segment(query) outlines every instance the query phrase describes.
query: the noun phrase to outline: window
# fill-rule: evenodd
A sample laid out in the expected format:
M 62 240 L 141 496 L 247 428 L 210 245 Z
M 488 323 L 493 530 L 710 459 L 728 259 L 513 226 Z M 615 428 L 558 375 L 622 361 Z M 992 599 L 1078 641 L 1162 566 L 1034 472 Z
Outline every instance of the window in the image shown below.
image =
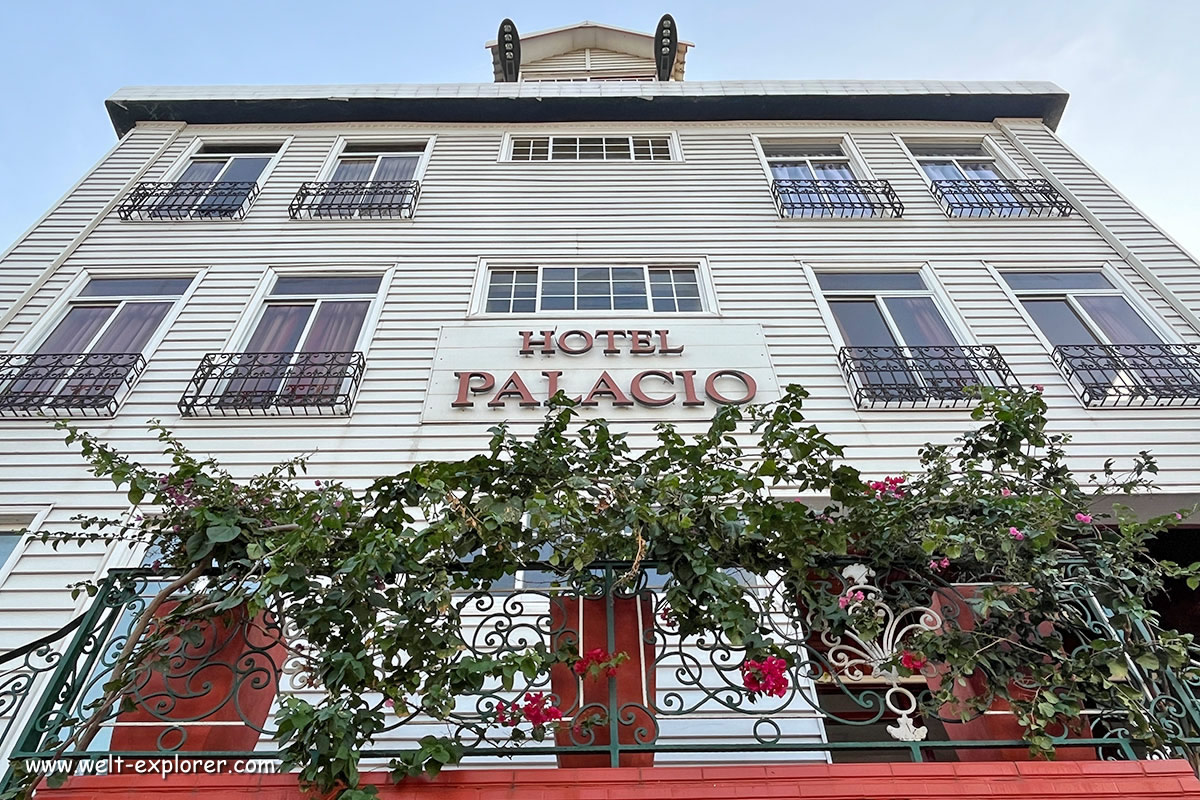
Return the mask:
M 30 520 L 6 514 L 0 514 L 0 574 L 4 573 L 5 569 L 20 543 L 24 531 L 29 526 Z
M 488 313 L 533 313 L 541 311 L 608 311 L 703 312 L 704 308 L 696 267 L 590 266 L 548 266 L 543 267 L 493 268 L 488 271 L 484 311 Z
M 859 180 L 839 143 L 777 143 L 763 142 L 763 152 L 772 176 L 772 191 L 781 217 L 852 217 L 901 216 L 903 208 L 887 181 L 873 181 Z
M 919 272 L 817 272 L 817 283 L 831 312 L 844 345 L 838 357 L 860 405 L 870 406 L 893 403 L 953 404 L 971 399 L 963 388 L 979 384 L 1006 385 L 1012 376 L 994 348 L 960 345 Z
M 173 182 L 141 182 L 122 202 L 117 211 L 121 219 L 183 219 L 192 218 L 225 219 L 242 218 L 259 191 L 258 180 L 279 150 L 279 144 L 213 144 L 205 143 L 191 158 Z
M 581 137 L 575 136 L 513 137 L 510 154 L 510 161 L 585 160 L 622 161 L 672 161 L 671 137 L 666 135 L 651 136 L 611 136 Z
M 1037 217 L 1068 216 L 1071 212 L 1070 204 L 1049 181 L 1042 179 L 1020 179 L 1006 173 L 995 155 L 980 142 L 966 143 L 937 143 L 907 142 L 908 149 L 930 182 L 931 187 L 946 213 L 952 217 Z
M 1106 400 L 1147 393 L 1175 395 L 1185 391 L 1188 398 L 1200 395 L 1200 348 L 1168 344 L 1102 270 L 1078 271 L 1004 272 L 1000 274 L 1047 341 L 1054 347 L 1054 360 L 1075 383 L 1089 404 L 1099 404 Z
M 113 414 L 120 395 L 130 388 L 144 367 L 143 351 L 193 280 L 185 277 L 139 278 L 94 278 L 88 281 L 70 303 L 65 314 L 32 354 L 6 356 L 0 363 L 0 410 L 34 412 L 43 409 Z
M 243 353 L 208 353 L 180 404 L 183 413 L 292 409 L 310 413 L 347 413 L 364 368 L 364 358 L 359 349 L 367 319 L 379 293 L 382 277 L 376 276 L 279 276 L 269 293 Z
M 291 218 L 412 217 L 419 194 L 418 171 L 428 143 L 351 142 L 346 144 L 334 165 L 327 181 L 304 183 L 289 207 Z

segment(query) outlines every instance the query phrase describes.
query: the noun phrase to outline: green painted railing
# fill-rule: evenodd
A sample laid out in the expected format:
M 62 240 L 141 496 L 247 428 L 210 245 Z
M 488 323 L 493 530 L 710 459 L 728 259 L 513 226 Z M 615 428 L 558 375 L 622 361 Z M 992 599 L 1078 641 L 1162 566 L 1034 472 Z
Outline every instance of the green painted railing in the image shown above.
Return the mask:
M 999 711 L 968 721 L 933 711 L 925 678 L 905 675 L 894 666 L 908 636 L 937 628 L 963 599 L 943 590 L 938 603 L 889 608 L 865 565 L 848 565 L 829 591 L 845 596 L 886 623 L 878 636 L 812 634 L 811 616 L 775 584 L 732 571 L 772 639 L 791 654 L 793 661 L 773 674 L 766 693 L 753 688 L 766 671 L 747 667 L 744 650 L 716 637 L 682 637 L 662 597 L 669 577 L 650 567 L 632 571 L 629 564 L 599 563 L 589 584 L 564 588 L 545 564 L 535 564 L 503 583 L 460 595 L 456 607 L 464 652 L 497 656 L 540 646 L 551 652 L 568 645 L 578 653 L 627 654 L 613 674 L 579 675 L 568 663 L 558 664 L 507 691 L 496 685 L 462 698 L 446 719 L 431 719 L 420 712 L 418 697 L 404 709 L 377 701 L 389 722 L 365 756 L 365 767 L 411 750 L 423 735 L 450 736 L 465 748 L 469 766 L 508 756 L 518 765 L 555 762 L 578 766 L 809 760 L 960 760 L 995 756 L 998 749 L 1025 749 L 1010 714 Z M 272 706 L 284 694 L 320 695 L 307 671 L 303 638 L 271 615 L 229 614 L 189 643 L 176 638 L 161 652 L 156 669 L 141 669 L 127 702 L 106 712 L 92 735 L 82 735 L 135 619 L 170 577 L 139 570 L 115 570 L 107 577 L 87 611 L 55 634 L 0 657 L 0 743 L 24 769 L 44 770 L 52 759 L 112 765 L 114 759 L 259 759 L 272 757 Z M 1172 733 L 1171 742 L 1153 753 L 1131 735 L 1127 719 L 1110 709 L 1093 708 L 1058 744 L 1062 757 L 1121 759 L 1190 757 L 1200 741 L 1200 687 L 1169 670 L 1149 674 L 1132 664 L 1128 680 L 1160 724 Z M 1079 591 L 1074 612 L 1095 635 L 1120 636 L 1091 596 Z

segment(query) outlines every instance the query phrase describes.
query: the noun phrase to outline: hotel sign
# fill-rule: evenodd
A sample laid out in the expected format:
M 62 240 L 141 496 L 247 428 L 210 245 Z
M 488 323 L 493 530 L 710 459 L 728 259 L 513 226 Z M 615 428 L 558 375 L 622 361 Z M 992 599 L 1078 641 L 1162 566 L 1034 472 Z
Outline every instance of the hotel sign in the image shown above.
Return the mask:
M 780 396 L 760 325 L 718 322 L 673 324 L 661 318 L 647 324 L 573 320 L 559 325 L 505 325 L 475 324 L 442 328 L 422 415 L 422 422 L 457 422 L 542 417 L 547 399 L 561 390 L 586 408 L 611 419 L 691 419 L 711 416 L 718 405 L 768 401 Z

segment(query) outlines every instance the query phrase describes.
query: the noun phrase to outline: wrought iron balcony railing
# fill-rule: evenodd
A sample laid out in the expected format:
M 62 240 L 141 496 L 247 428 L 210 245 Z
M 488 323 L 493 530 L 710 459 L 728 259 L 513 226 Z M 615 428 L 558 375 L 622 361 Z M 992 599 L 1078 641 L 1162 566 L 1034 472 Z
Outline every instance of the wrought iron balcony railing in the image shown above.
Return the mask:
M 137 219 L 144 220 L 216 219 L 237 220 L 243 219 L 260 191 L 258 184 L 252 181 L 218 181 L 214 182 L 141 182 L 130 191 L 116 208 L 117 215 L 123 220 Z
M 597 766 L 737 762 L 967 760 L 973 755 L 1014 760 L 1029 756 L 1010 710 L 995 707 L 979 719 L 990 735 L 979 737 L 969 718 L 931 704 L 925 674 L 907 675 L 896 666 L 910 638 L 970 611 L 969 594 L 950 586 L 934 589 L 919 583 L 885 596 L 915 598 L 903 608 L 889 605 L 867 566 L 848 564 L 827 584 L 832 608 L 840 596 L 860 596 L 863 617 L 881 620 L 876 634 L 812 632 L 823 607 L 805 608 L 782 586 L 732 570 L 766 638 L 792 656 L 775 694 L 755 696 L 743 676 L 744 648 L 719 636 L 682 636 L 663 594 L 673 578 L 648 566 L 627 581 L 628 563 L 596 563 L 589 586 L 559 585 L 547 564 L 532 564 L 512 577 L 458 592 L 445 612 L 461 654 L 496 660 L 532 649 L 623 652 L 629 657 L 619 667 L 639 679 L 579 676 L 566 664 L 544 666 L 533 676 L 518 672 L 508 689 L 494 681 L 458 698 L 448 714 L 436 720 L 422 713 L 419 696 L 393 707 L 380 696 L 362 698 L 387 721 L 363 759 L 387 759 L 413 749 L 430 733 L 455 739 L 473 766 L 513 766 L 501 756 L 520 756 L 522 766 Z M 0 743 L 13 759 L 156 758 L 180 753 L 189 758 L 270 758 L 277 748 L 269 710 L 290 695 L 319 703 L 318 681 L 309 672 L 306 641 L 284 617 L 233 612 L 194 632 L 202 641 L 172 639 L 150 657 L 159 667 L 140 670 L 123 702 L 108 707 L 91 738 L 73 737 L 110 675 L 136 615 L 173 577 L 141 570 L 115 570 L 107 577 L 86 613 L 58 633 L 0 657 L 0 688 L 12 686 L 0 711 L 20 723 Z M 1126 682 L 1145 708 L 1175 739 L 1151 757 L 1173 756 L 1200 742 L 1200 710 L 1195 685 L 1171 668 L 1150 673 L 1130 661 Z M 1126 709 L 1088 707 L 1056 747 L 1084 757 L 1134 760 L 1152 756 L 1130 733 L 1145 720 L 1131 720 Z M 538 692 L 554 701 L 564 721 L 543 739 L 517 742 L 499 716 L 499 706 Z M 1151 630 L 1114 630 L 1110 616 L 1080 584 L 1061 614 L 1087 639 L 1153 637 Z
M 204 356 L 178 405 L 183 416 L 207 415 L 212 416 L 265 415 L 349 415 L 365 368 L 364 355 L 360 352 L 303 352 L 299 353 L 209 353 Z
M 894 407 L 950 407 L 970 404 L 976 398 L 970 387 L 983 386 L 1016 388 L 1020 385 L 995 346 L 956 345 L 951 346 L 893 347 L 843 347 L 839 352 L 838 360 L 856 403 L 861 408 Z
M 365 181 L 307 182 L 302 185 L 289 206 L 289 215 L 292 219 L 305 218 L 326 218 L 343 219 L 356 217 L 379 218 L 412 218 L 420 192 L 420 185 L 417 180 L 401 181 Z
M 1065 217 L 1071 214 L 1072 206 L 1049 181 L 1042 179 L 997 179 L 993 180 L 932 180 L 932 191 L 948 216 L 965 218 L 1000 217 Z
M 887 180 L 803 180 L 777 179 L 772 182 L 772 192 L 779 215 L 785 218 L 845 218 L 902 217 L 904 207 Z
M 146 367 L 141 353 L 92 353 L 87 354 L 14 354 L 0 355 L 0 416 L 23 416 L 36 415 L 59 416 L 111 416 Z
M 1200 405 L 1200 344 L 1105 344 L 1059 345 L 1052 352 L 1052 359 L 1088 406 L 1137 405 L 1141 406 Z

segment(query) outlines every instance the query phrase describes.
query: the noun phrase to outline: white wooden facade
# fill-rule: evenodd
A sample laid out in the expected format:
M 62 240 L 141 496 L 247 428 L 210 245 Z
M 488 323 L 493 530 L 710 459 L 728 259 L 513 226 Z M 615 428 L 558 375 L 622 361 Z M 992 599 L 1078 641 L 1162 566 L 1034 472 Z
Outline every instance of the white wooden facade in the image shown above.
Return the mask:
M 1043 384 L 1053 427 L 1072 434 L 1072 467 L 1084 474 L 1147 449 L 1159 460 L 1160 509 L 1191 505 L 1200 495 L 1200 408 L 1086 408 L 1050 360 L 1050 349 L 999 276 L 998 269 L 1104 268 L 1161 327 L 1164 340 L 1200 344 L 1200 265 L 1060 140 L 1044 119 L 944 120 L 598 120 L 566 122 L 329 121 L 206 123 L 138 120 L 111 152 L 0 259 L 0 353 L 32 352 L 87 277 L 166 275 L 196 278 L 144 355 L 149 365 L 114 417 L 85 421 L 84 427 L 150 464 L 164 461 L 145 421 L 159 418 L 196 450 L 213 454 L 237 473 L 249 474 L 296 454 L 315 450 L 310 476 L 364 485 L 422 459 L 463 457 L 481 450 L 499 416 L 532 429 L 542 412 L 515 407 L 425 413 L 442 327 L 479 327 L 480 335 L 509 341 L 514 362 L 521 330 L 686 328 L 698 346 L 720 349 L 723 326 L 760 326 L 766 352 L 745 361 L 767 366 L 776 385 L 801 384 L 811 392 L 808 416 L 873 476 L 913 470 L 920 444 L 947 441 L 971 425 L 968 410 L 947 409 L 870 410 L 857 408 L 837 363 L 837 332 L 811 276 L 822 269 L 924 270 L 949 320 L 966 342 L 997 346 L 1022 385 Z M 181 417 L 176 405 L 204 353 L 240 350 L 274 275 L 384 275 L 383 290 L 368 324 L 365 374 L 351 415 L 342 417 Z M 614 265 L 694 265 L 711 300 L 701 314 L 481 314 L 481 274 L 490 266 Z M 92 478 L 47 419 L 0 417 L 0 519 L 33 520 L 43 529 L 70 530 L 73 515 L 123 512 L 127 504 L 109 483 Z M 926 139 L 986 143 L 1021 177 L 1050 179 L 1074 208 L 1064 219 L 950 219 L 941 208 L 904 143 Z M 136 182 L 176 178 L 184 162 L 203 142 L 269 142 L 280 147 L 244 220 L 120 220 L 113 209 Z M 879 219 L 783 219 L 773 204 L 764 141 L 839 141 L 869 178 L 890 181 L 904 207 L 903 217 Z M 302 182 L 322 179 L 346 142 L 424 143 L 420 196 L 413 219 L 290 219 L 287 208 Z M 23 540 L 0 570 L 0 651 L 27 642 L 67 622 L 80 606 L 63 587 L 138 557 L 119 547 L 49 548 Z M 311 97 L 530 97 L 542 92 L 562 99 L 641 94 L 731 96 L 800 91 L 756 84 L 528 83 L 434 87 L 331 87 L 289 90 L 296 103 Z M 667 161 L 508 161 L 505 147 L 518 136 L 670 136 L 675 158 Z M 602 412 L 642 441 L 661 420 L 698 430 L 707 414 L 675 405 L 660 409 L 601 407 Z M 260 99 L 276 106 L 291 102 L 283 89 L 124 90 L 116 100 Z M 916 97 L 945 95 L 945 84 L 808 83 L 806 93 Z M 952 89 L 956 98 L 1042 92 L 1043 84 L 960 84 Z M 538 61 L 530 76 L 549 77 L 555 64 L 574 73 L 583 52 Z M 720 356 L 730 369 L 741 366 L 734 350 Z

